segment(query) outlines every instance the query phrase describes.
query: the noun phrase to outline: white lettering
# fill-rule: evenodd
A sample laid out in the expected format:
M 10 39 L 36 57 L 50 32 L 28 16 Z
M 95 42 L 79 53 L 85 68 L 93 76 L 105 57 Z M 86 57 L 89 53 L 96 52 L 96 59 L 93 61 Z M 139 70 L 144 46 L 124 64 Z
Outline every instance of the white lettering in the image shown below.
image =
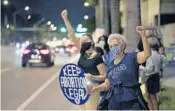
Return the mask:
M 74 76 L 78 76 L 78 74 L 76 70 L 76 66 L 73 65 L 71 66 L 72 70 L 72 75 Z
M 75 94 L 74 93 L 72 88 L 69 88 L 69 95 L 70 99 L 74 99 L 74 97 L 71 97 Z
M 63 70 L 63 75 L 66 76 L 67 76 L 66 70 L 66 66 Z
M 84 95 L 84 93 L 83 89 L 80 89 L 79 92 L 79 97 L 83 99 Z
M 68 65 L 67 68 L 68 76 L 72 76 L 72 74 L 71 65 Z

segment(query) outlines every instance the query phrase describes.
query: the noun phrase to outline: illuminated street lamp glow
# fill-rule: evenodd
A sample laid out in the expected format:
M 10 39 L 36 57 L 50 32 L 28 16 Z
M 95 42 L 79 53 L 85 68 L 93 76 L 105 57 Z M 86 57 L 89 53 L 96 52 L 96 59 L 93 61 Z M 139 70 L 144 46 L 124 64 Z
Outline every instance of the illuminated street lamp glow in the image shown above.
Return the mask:
M 87 3 L 86 1 L 84 4 L 85 7 L 88 7 L 89 5 L 88 1 Z
M 53 28 L 54 28 L 54 24 L 51 24 L 50 27 Z
M 90 17 L 87 15 L 85 15 L 84 18 L 86 20 Z
M 66 28 L 62 27 L 61 30 L 61 32 L 66 32 Z
M 82 24 L 78 24 L 78 28 L 82 28 Z
M 57 30 L 57 27 L 53 27 L 53 31 Z
M 9 29 L 10 27 L 9 23 L 8 25 L 7 23 L 6 28 Z
M 51 21 L 49 21 L 48 20 L 47 25 L 51 25 Z
M 28 15 L 27 19 L 31 19 L 31 15 Z
M 88 29 L 86 28 L 79 28 L 78 27 L 77 32 L 84 33 L 88 31 Z
M 9 1 L 8 0 L 4 0 L 3 3 L 4 5 L 8 5 L 9 3 Z
M 26 10 L 24 11 L 27 11 L 31 8 L 28 6 L 27 5 L 24 9 Z

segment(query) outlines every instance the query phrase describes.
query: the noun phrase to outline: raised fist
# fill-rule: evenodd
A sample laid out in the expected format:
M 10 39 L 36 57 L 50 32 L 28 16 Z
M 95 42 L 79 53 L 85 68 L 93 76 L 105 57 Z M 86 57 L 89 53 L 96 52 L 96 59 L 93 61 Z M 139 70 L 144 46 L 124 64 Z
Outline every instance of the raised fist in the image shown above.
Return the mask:
M 62 11 L 61 14 L 62 18 L 65 19 L 67 18 L 68 14 L 67 10 L 66 9 Z
M 145 28 L 142 26 L 137 26 L 136 29 L 137 33 L 141 35 L 141 37 L 144 37 L 145 35 Z

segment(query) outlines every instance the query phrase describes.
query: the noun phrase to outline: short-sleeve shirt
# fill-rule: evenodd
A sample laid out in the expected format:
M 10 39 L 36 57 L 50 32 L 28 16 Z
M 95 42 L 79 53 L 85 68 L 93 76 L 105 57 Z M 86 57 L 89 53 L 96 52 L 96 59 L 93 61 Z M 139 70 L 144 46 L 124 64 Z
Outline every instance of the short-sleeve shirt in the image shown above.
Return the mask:
M 104 63 L 102 57 L 100 55 L 96 54 L 93 58 L 90 59 L 86 58 L 82 55 L 81 54 L 80 58 L 78 62 L 78 65 L 83 69 L 85 73 L 89 73 L 93 75 L 100 75 L 100 71 L 99 73 L 97 66 L 100 64 Z
M 127 53 L 124 57 L 120 62 L 120 63 L 116 65 L 112 62 L 112 63 L 108 72 L 107 77 L 109 79 L 111 86 L 121 84 L 138 84 L 139 67 L 139 64 L 137 62 L 137 52 L 133 52 L 131 53 Z M 137 96 L 133 88 L 119 87 L 114 87 L 114 91 L 112 96 L 110 100 L 113 101 L 118 101 L 116 102 L 123 101 L 127 101 L 132 100 L 137 98 Z

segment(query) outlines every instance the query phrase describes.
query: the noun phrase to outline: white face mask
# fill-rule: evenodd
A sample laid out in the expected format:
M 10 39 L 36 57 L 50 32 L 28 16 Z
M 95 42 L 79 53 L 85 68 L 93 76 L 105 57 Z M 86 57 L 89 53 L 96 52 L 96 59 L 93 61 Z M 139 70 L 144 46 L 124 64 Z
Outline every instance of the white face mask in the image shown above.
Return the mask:
M 96 46 L 97 46 L 104 50 L 105 42 L 104 41 L 100 41 Z

